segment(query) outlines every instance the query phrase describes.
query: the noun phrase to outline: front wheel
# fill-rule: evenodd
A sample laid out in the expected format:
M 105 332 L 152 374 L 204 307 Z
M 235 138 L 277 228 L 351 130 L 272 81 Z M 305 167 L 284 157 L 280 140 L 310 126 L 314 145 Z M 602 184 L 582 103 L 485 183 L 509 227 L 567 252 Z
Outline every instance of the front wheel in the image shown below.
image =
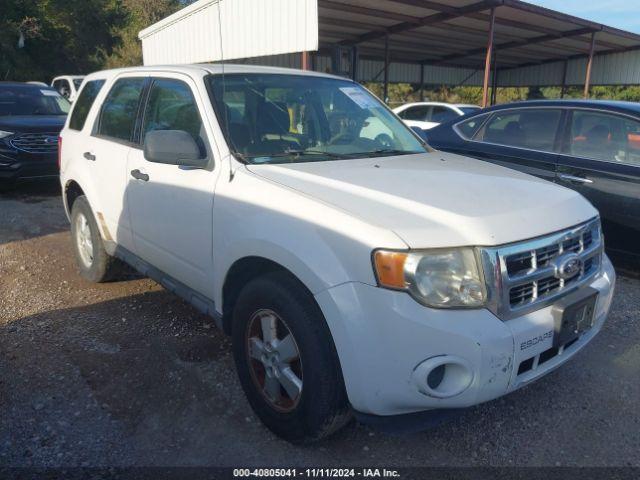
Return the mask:
M 295 443 L 307 443 L 326 437 L 340 428 L 351 418 L 339 362 L 331 336 L 322 314 L 313 298 L 295 278 L 284 272 L 274 272 L 253 280 L 241 291 L 234 311 L 233 326 L 233 350 L 239 377 L 250 404 L 263 423 L 278 436 Z

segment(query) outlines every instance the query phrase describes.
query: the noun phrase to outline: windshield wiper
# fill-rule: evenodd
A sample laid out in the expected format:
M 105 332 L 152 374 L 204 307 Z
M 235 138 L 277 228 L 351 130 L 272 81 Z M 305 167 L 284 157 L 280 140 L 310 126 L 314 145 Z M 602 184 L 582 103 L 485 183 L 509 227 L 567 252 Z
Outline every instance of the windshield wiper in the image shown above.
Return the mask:
M 384 149 L 379 149 L 371 151 L 366 152 L 362 152 L 351 154 L 354 156 L 364 156 L 362 157 L 372 156 L 380 154 L 396 155 L 400 155 L 417 154 L 423 152 L 415 151 L 409 151 L 397 149 L 387 148 L 382 148 Z
M 342 159 L 346 158 L 351 155 L 340 154 L 318 150 L 302 150 L 290 149 L 282 152 L 271 154 L 257 155 L 253 155 L 248 158 L 260 158 L 264 157 L 273 158 L 293 157 L 298 158 L 302 156 L 310 155 L 317 156 L 326 156 L 330 158 L 337 159 Z

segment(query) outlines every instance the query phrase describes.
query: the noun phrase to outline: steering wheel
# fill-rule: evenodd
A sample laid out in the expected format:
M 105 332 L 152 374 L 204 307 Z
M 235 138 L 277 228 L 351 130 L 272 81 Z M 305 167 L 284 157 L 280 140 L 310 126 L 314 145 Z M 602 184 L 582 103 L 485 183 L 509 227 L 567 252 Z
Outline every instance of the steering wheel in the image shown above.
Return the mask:
M 388 148 L 392 148 L 394 147 L 394 143 L 392 138 L 387 134 L 383 133 L 376 136 L 375 141 L 379 143 L 382 147 Z

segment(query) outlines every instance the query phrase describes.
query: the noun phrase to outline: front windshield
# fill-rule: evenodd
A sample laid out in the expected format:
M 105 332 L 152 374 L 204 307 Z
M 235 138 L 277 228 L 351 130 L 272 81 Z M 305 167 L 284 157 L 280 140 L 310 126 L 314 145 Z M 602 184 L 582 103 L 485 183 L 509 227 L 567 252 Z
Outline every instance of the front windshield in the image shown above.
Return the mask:
M 249 163 L 268 163 L 301 162 L 336 159 L 424 153 L 425 148 L 410 130 L 390 112 L 381 102 L 359 85 L 347 80 L 301 75 L 261 74 L 229 74 L 224 76 L 218 75 L 208 77 L 213 94 L 217 114 L 226 138 L 234 153 Z
M 52 115 L 66 115 L 69 111 L 71 104 L 56 91 L 49 88 L 19 85 L 21 86 L 0 86 L 0 116 Z

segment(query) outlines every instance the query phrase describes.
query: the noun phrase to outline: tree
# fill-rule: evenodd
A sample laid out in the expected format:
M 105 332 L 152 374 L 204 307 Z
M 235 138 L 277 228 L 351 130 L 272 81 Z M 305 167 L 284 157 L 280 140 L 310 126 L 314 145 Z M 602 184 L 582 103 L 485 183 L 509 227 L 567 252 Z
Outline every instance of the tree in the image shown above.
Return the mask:
M 122 0 L 127 15 L 125 25 L 113 34 L 120 39 L 119 44 L 107 58 L 105 62 L 105 67 L 112 68 L 140 65 L 142 64 L 142 54 L 141 43 L 138 37 L 138 32 L 185 6 L 190 1 L 182 0 Z
M 102 67 L 105 57 L 110 54 L 119 41 L 113 34 L 114 29 L 120 28 L 126 18 L 121 0 L 2 0 L 2 13 L 0 17 L 0 78 L 15 80 L 36 80 L 47 81 L 57 74 L 87 73 Z

